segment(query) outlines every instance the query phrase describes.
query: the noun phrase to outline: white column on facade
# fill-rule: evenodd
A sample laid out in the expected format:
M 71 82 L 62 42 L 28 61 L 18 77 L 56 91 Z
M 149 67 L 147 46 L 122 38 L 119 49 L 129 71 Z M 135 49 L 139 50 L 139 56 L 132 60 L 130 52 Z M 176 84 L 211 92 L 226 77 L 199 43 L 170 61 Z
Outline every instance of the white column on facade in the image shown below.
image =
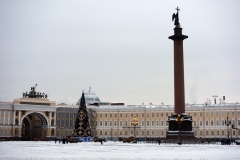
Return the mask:
M 51 126 L 52 114 L 52 112 L 48 113 L 50 114 L 49 118 L 50 116 L 49 125 L 50 126 Z
M 15 117 L 16 111 L 14 109 L 13 114 L 13 125 L 15 125 Z
M 20 117 L 21 113 L 22 112 L 18 111 L 18 123 L 19 121 L 18 125 L 21 125 L 20 121 Z
M 67 114 L 69 114 L 68 119 L 68 127 L 70 127 L 70 122 L 71 118 L 70 120 L 71 116 L 70 118 L 70 113 Z
M 57 121 L 56 116 L 56 112 L 54 112 L 54 126 L 56 126 L 56 119 Z
M 10 109 L 8 112 L 8 126 L 10 123 Z
M 3 125 L 5 125 L 5 110 L 3 110 Z

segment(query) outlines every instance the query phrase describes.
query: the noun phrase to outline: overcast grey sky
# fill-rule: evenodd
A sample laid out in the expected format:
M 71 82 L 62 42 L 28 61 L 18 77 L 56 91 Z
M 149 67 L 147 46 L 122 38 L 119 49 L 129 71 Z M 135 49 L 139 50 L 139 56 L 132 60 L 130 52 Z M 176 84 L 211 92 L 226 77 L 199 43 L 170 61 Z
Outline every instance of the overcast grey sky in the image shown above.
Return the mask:
M 173 41 L 167 38 L 173 34 L 174 25 L 171 18 L 177 5 L 180 9 L 179 18 L 184 34 L 190 36 L 184 42 L 185 84 L 185 103 L 203 103 L 214 95 L 226 96 L 226 102 L 240 102 L 240 76 L 239 72 L 240 66 L 240 13 L 239 9 L 240 1 L 236 0 L 208 0 L 190 1 L 130 0 L 97 0 L 43 1 L 10 0 L 12 1 L 0 1 L 0 101 L 11 101 L 15 98 L 22 98 L 22 93 L 27 91 L 37 83 L 36 91 L 48 93 L 50 99 L 58 103 L 63 102 L 74 105 L 81 96 L 82 88 L 87 92 L 90 85 L 92 90 L 102 101 L 115 102 L 124 102 L 128 104 L 147 104 L 151 103 L 156 104 L 174 104 L 173 71 Z

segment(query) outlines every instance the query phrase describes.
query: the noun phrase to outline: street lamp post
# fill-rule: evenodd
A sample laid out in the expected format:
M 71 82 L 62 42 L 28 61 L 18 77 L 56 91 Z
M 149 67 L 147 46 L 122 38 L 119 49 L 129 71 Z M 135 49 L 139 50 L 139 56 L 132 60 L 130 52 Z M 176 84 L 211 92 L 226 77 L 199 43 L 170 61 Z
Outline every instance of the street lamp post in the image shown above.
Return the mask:
M 179 113 L 176 119 L 177 124 L 178 122 L 179 135 L 177 144 L 181 145 L 182 143 L 182 141 L 180 135 L 180 128 L 181 130 L 180 124 L 182 123 L 183 119 Z
M 136 141 L 136 136 L 135 132 L 136 126 L 138 125 L 138 121 L 135 116 L 134 118 L 131 122 L 131 125 L 135 126 L 134 127 L 134 141 Z
M 229 125 L 231 125 L 231 119 L 230 121 L 228 116 L 227 115 L 227 120 L 225 120 L 225 125 L 227 125 L 228 137 L 229 140 Z

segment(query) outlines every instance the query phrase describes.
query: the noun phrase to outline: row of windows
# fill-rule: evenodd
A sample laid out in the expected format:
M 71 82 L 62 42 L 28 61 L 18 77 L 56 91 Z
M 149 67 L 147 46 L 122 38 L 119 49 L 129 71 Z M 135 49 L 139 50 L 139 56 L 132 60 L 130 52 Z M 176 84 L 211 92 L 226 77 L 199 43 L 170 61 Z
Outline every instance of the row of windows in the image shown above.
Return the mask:
M 74 119 L 72 118 L 76 117 L 77 113 L 58 113 L 58 118 L 62 119 L 63 118 L 67 118 Z
M 206 136 L 220 136 L 220 132 L 221 134 L 221 136 L 226 136 L 228 133 L 226 131 L 222 130 L 223 131 L 217 131 L 219 130 L 215 131 L 211 130 L 211 131 L 206 130 L 205 132 Z M 146 131 L 146 135 L 157 136 L 159 136 L 164 135 L 164 131 L 155 131 L 151 130 L 153 131 Z M 101 131 L 100 129 L 99 134 L 100 135 L 106 135 L 104 136 L 111 135 L 116 135 L 116 132 L 113 131 L 113 134 L 112 131 Z M 134 134 L 133 131 L 126 131 L 128 130 L 122 131 L 120 129 L 119 133 L 120 137 L 121 135 L 125 135 Z M 136 135 L 139 136 L 144 136 L 144 130 L 140 131 L 136 131 Z M 236 134 L 236 132 L 234 131 L 232 131 L 232 135 L 235 136 Z M 200 131 L 200 136 L 203 136 L 203 131 Z M 197 133 L 195 130 L 195 135 L 197 135 Z M 238 134 L 240 134 L 240 131 L 238 131 Z
M 1 129 L 0 130 L 0 135 L 9 135 L 7 134 L 12 133 L 12 130 L 10 130 L 10 133 L 6 128 L 5 130 Z
M 223 112 L 205 112 L 205 116 L 210 116 L 208 115 L 212 116 L 216 115 L 217 116 L 221 115 L 222 116 L 226 116 L 224 115 L 228 116 L 232 115 L 233 117 L 235 114 L 235 112 L 225 112 L 227 113 Z M 122 116 L 129 117 L 127 116 L 134 117 L 138 117 L 138 113 L 134 114 L 133 113 L 129 114 L 125 113 L 127 114 L 123 114 L 121 113 L 120 112 L 119 117 L 124 117 Z M 158 117 L 159 115 L 164 116 L 164 113 L 152 113 L 150 114 L 151 113 L 147 114 L 147 116 L 148 118 L 151 114 L 151 117 L 155 117 L 154 116 Z M 103 116 L 104 115 L 104 117 L 112 117 L 117 117 L 117 114 L 107 114 L 100 114 L 100 117 L 103 117 Z M 165 113 L 166 116 L 168 116 L 172 114 L 173 113 Z M 203 116 L 203 112 L 201 112 L 200 111 L 199 116 Z M 144 117 L 145 114 L 143 113 L 139 115 L 141 115 L 141 117 Z M 197 113 L 193 113 L 193 116 L 197 116 Z M 238 116 L 240 116 L 240 112 L 238 112 Z M 187 114 L 190 116 L 190 113 Z
M 164 121 L 158 122 L 160 121 L 156 121 L 156 124 L 155 121 L 151 121 L 151 126 L 164 126 Z M 119 122 L 119 126 L 124 126 L 122 125 L 127 126 L 132 124 L 130 123 L 127 121 L 126 120 L 124 124 L 123 125 L 123 121 L 120 120 Z M 103 121 L 100 121 L 99 124 L 99 126 L 107 126 L 108 126 L 108 121 Z M 109 121 L 109 126 L 113 126 L 117 126 L 117 121 Z M 146 121 L 146 126 L 150 126 L 150 121 Z M 142 121 L 141 124 L 141 126 L 144 126 L 144 121 Z M 96 126 L 98 126 L 98 121 L 96 121 Z M 168 122 L 166 122 L 166 126 L 168 126 Z M 103 122 L 104 122 L 104 125 L 103 124 Z
M 2 118 L 0 118 L 0 125 L 1 125 L 13 124 L 13 118 L 7 119 L 9 118 L 5 118 L 5 124 L 4 123 L 4 119 Z
M 158 132 L 160 131 L 153 132 L 155 131 L 153 131 L 149 132 L 151 131 L 146 131 L 146 134 L 149 135 L 151 134 L 153 137 L 156 133 L 156 136 L 159 135 L 159 132 L 163 137 L 164 133 L 163 131 Z M 131 134 L 132 136 L 134 134 L 133 131 L 120 131 L 119 134 L 120 136 L 125 135 Z M 99 131 L 100 136 L 101 135 L 116 135 L 116 132 L 112 134 L 110 130 L 109 134 L 108 133 L 107 131 L 102 132 L 104 131 Z M 136 133 L 134 133 L 138 136 L 142 136 L 140 135 L 144 136 L 144 131 L 136 131 Z

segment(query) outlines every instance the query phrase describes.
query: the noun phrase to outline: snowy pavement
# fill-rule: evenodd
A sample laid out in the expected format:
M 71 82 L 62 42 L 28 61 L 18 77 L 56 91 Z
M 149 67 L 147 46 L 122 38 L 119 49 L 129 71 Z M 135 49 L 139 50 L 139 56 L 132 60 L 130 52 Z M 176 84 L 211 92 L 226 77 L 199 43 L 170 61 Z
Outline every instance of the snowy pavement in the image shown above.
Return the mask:
M 234 160 L 240 160 L 240 145 L 217 145 L 213 144 L 195 145 L 185 145 L 163 144 L 160 145 L 156 144 L 128 144 L 120 142 L 114 142 L 108 141 L 103 143 L 103 146 L 99 143 L 89 142 L 75 143 L 61 144 L 53 142 L 54 141 L 49 142 L 37 141 L 39 142 L 29 141 L 30 142 L 22 141 L 11 141 L 7 142 L 0 142 L 0 160 L 20 159 L 19 160 L 23 159 L 36 160 L 40 159 L 43 160 L 61 159 L 68 160 L 66 159 L 93 160 L 111 160 L 134 159 L 140 160 L 153 159 L 161 159 L 165 160 L 178 159 L 191 160 L 200 159 L 219 160 L 223 159 Z

